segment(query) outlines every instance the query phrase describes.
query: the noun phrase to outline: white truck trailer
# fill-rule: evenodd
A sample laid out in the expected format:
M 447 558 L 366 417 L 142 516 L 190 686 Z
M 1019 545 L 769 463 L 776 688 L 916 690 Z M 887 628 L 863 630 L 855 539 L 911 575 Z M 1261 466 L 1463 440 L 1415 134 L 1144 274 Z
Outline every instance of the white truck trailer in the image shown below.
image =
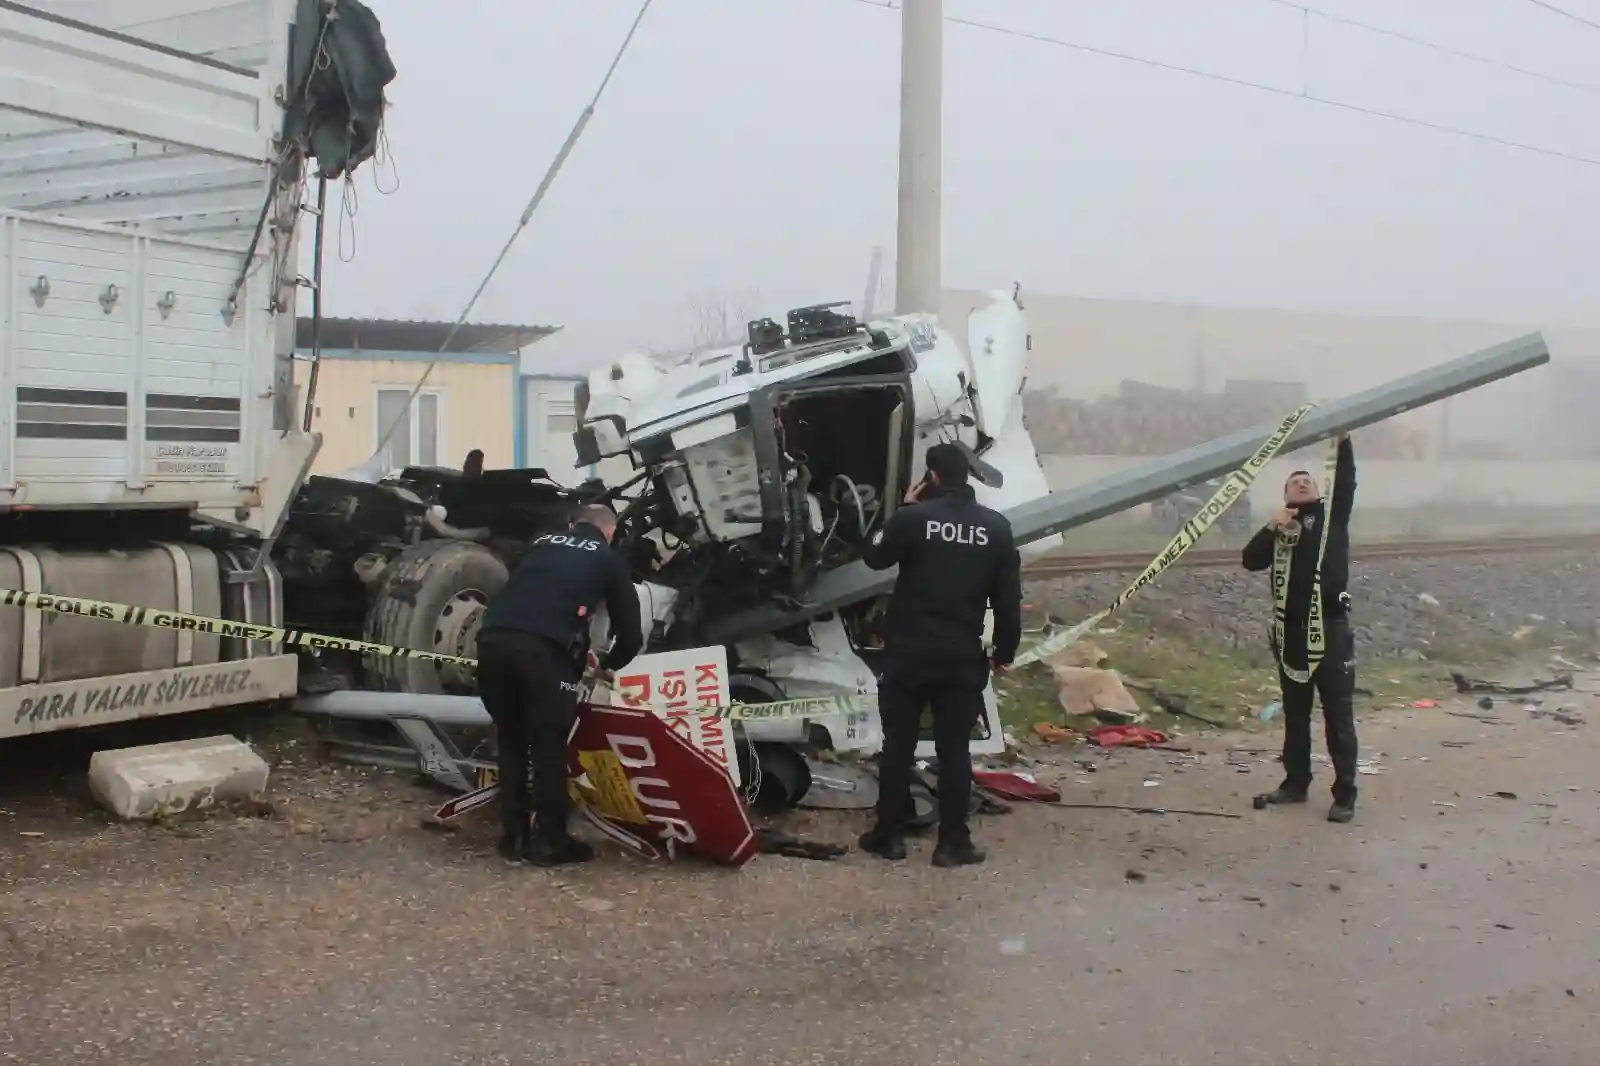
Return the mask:
M 280 575 L 268 556 L 319 445 L 298 426 L 291 389 L 305 154 L 295 147 L 337 141 L 344 117 L 321 83 L 294 74 L 332 40 L 321 0 L 0 0 L 0 587 L 104 600 L 275 625 L 283 616 Z M 297 658 L 278 648 L 185 631 L 116 626 L 68 615 L 0 607 L 0 738 L 291 696 L 297 687 Z M 314 164 L 326 176 L 361 160 L 324 149 Z

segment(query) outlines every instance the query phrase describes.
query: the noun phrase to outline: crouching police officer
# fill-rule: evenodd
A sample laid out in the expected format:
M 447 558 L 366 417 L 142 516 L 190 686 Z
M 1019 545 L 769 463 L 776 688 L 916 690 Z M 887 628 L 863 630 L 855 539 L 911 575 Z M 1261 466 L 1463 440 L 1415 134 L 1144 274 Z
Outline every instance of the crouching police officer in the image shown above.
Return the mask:
M 971 788 L 970 737 L 982 711 L 991 667 L 1001 673 L 1013 662 L 1022 634 L 1020 564 L 1009 521 L 1001 514 L 978 504 L 968 483 L 970 468 L 965 452 L 951 444 L 937 444 L 926 451 L 927 476 L 906 495 L 906 503 L 875 536 L 864 557 L 874 570 L 900 566 L 887 617 L 885 665 L 879 683 L 879 708 L 884 732 L 876 826 L 859 841 L 863 849 L 891 861 L 906 857 L 905 830 L 912 808 L 910 782 L 923 707 L 931 704 L 938 764 L 939 834 L 932 862 L 943 867 L 981 863 L 987 854 L 972 842 L 967 825 Z M 986 655 L 982 641 L 986 611 L 992 606 L 995 616 L 993 653 Z
M 616 516 L 608 507 L 593 505 L 580 509 L 570 530 L 536 537 L 507 582 L 486 609 L 478 642 L 480 695 L 497 728 L 503 832 L 498 851 L 504 859 L 546 866 L 586 861 L 594 856 L 593 848 L 569 835 L 567 743 L 576 715 L 578 685 L 588 660 L 590 616 L 604 601 L 614 642 L 598 666 L 606 672 L 627 665 L 643 646 L 639 602 L 626 560 L 609 546 L 616 527 Z M 529 776 L 531 763 L 535 823 L 529 832 Z

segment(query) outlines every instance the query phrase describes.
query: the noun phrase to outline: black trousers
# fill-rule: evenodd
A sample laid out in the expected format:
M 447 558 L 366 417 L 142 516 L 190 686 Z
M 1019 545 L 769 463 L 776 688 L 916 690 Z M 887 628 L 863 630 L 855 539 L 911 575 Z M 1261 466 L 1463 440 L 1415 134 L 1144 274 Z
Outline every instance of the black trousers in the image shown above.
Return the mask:
M 967 823 L 972 783 L 970 744 L 972 732 L 983 710 L 983 693 L 988 681 L 988 664 L 983 658 L 897 658 L 891 653 L 878 686 L 880 715 L 885 738 L 880 758 L 880 794 L 877 810 L 877 833 L 882 836 L 903 834 L 912 813 L 910 785 L 923 708 L 931 706 L 938 766 L 939 843 L 957 845 L 970 841 Z
M 567 764 L 568 739 L 575 720 L 580 669 L 566 651 L 544 637 L 513 635 L 497 632 L 479 640 L 478 692 L 496 725 L 502 822 L 505 832 L 519 836 L 528 831 L 531 795 L 535 834 L 549 842 L 566 838 L 570 811 Z
M 1353 806 L 1357 797 L 1358 744 L 1353 705 L 1355 682 L 1354 635 L 1347 617 L 1327 619 L 1325 656 L 1310 682 L 1293 682 L 1280 668 L 1279 675 L 1286 729 L 1282 757 L 1285 770 L 1284 790 L 1305 795 L 1313 779 L 1312 764 L 1311 716 L 1314 698 L 1320 695 L 1326 731 L 1326 743 L 1335 773 L 1332 797 L 1337 804 Z M 1288 638 L 1295 649 L 1288 658 L 1291 665 L 1304 665 L 1304 631 L 1302 622 L 1297 635 L 1292 622 Z

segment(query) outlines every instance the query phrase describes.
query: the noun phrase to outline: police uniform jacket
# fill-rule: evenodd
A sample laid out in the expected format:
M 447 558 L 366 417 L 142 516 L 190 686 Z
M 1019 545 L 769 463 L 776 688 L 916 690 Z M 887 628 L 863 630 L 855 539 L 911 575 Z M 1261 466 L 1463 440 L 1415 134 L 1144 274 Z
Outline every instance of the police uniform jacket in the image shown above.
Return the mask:
M 592 525 L 580 524 L 565 532 L 544 534 L 534 540 L 505 585 L 490 602 L 482 623 L 482 638 L 491 641 L 531 635 L 545 638 L 563 649 L 587 648 L 587 631 L 593 611 L 604 601 L 614 642 L 599 666 L 612 671 L 628 664 L 639 652 L 643 643 L 639 601 L 626 560 L 608 544 L 601 532 Z
M 921 658 L 981 658 L 985 615 L 991 605 L 995 613 L 993 663 L 1006 666 L 1015 658 L 1021 635 L 1020 561 L 1009 522 L 1002 514 L 977 503 L 970 485 L 946 491 L 930 486 L 920 501 L 897 511 L 883 529 L 876 533 L 863 558 L 869 567 L 879 570 L 900 566 L 887 619 L 887 644 L 891 655 Z

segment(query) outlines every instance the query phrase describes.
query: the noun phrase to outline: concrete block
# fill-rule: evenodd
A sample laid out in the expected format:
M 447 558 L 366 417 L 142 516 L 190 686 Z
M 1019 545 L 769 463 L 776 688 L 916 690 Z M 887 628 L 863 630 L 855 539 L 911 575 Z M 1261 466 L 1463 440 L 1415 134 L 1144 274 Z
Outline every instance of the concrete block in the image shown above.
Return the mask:
M 269 772 L 268 764 L 247 745 L 230 735 L 96 752 L 90 760 L 89 784 L 94 797 L 117 817 L 127 820 L 146 819 L 207 807 L 219 799 L 245 799 L 265 791 Z

